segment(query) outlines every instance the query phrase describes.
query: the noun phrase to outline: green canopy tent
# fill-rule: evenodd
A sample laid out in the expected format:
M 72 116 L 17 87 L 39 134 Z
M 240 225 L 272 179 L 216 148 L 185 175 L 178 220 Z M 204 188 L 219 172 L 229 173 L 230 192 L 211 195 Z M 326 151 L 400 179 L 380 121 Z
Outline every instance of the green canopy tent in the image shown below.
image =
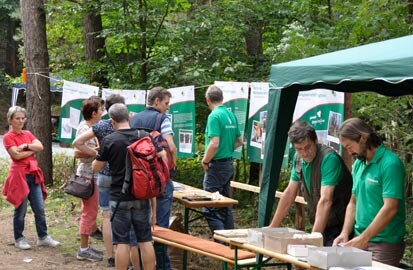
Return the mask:
M 287 138 L 287 133 L 291 123 L 299 91 L 304 91 L 321 88 L 329 89 L 344 92 L 374 91 L 389 96 L 395 96 L 413 94 L 413 35 L 403 37 L 339 51 L 290 62 L 272 65 L 270 77 L 270 87 L 268 107 L 265 153 L 259 201 L 259 226 L 261 227 L 269 224 L 274 201 L 274 195 L 278 185 L 280 172 Z

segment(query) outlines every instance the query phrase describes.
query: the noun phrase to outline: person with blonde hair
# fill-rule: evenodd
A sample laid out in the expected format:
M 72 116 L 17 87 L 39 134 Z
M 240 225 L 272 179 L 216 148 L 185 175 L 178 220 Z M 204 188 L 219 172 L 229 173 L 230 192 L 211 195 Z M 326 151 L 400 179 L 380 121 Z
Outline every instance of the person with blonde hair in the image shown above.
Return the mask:
M 25 226 L 25 218 L 27 211 L 27 203 L 29 202 L 34 214 L 36 228 L 38 237 L 37 246 L 42 246 L 57 247 L 60 243 L 54 240 L 48 235 L 46 221 L 44 206 L 44 200 L 47 196 L 46 188 L 44 184 L 44 175 L 38 164 L 34 154 L 43 150 L 43 144 L 29 131 L 23 129 L 27 119 L 27 114 L 25 109 L 19 106 L 15 106 L 8 109 L 7 118 L 11 128 L 4 136 L 3 141 L 4 146 L 12 160 L 10 168 L 3 189 L 3 194 L 10 203 L 15 207 L 13 219 L 13 226 L 15 245 L 18 249 L 26 250 L 32 247 L 27 241 L 23 234 Z

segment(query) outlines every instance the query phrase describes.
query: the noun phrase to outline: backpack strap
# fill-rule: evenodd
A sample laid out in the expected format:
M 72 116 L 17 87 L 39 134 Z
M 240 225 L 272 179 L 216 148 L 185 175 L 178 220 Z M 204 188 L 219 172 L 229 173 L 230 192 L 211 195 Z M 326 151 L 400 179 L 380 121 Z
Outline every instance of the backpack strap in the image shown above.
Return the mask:
M 159 131 L 157 132 L 161 133 L 161 125 L 166 116 L 164 113 L 158 113 L 156 117 L 156 121 L 155 123 L 154 130 Z

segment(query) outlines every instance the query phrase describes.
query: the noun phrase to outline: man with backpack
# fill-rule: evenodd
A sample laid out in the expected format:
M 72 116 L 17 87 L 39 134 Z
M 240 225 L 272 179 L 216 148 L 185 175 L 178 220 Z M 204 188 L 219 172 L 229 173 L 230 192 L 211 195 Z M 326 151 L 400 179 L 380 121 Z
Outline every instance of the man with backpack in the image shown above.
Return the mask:
M 163 193 L 157 197 L 156 221 L 157 225 L 165 228 L 169 228 L 169 220 L 173 197 L 173 184 L 172 179 L 175 173 L 176 155 L 177 150 L 173 138 L 174 133 L 173 133 L 171 120 L 169 118 L 165 113 L 169 108 L 169 102 L 172 94 L 166 89 L 162 87 L 154 87 L 149 91 L 147 99 L 148 106 L 145 110 L 134 115 L 130 122 L 130 126 L 133 128 L 141 128 L 158 131 L 166 141 L 168 145 L 167 150 L 168 165 L 170 168 L 170 176 L 171 180 L 167 182 Z M 166 251 L 166 246 L 162 248 L 160 247 L 155 249 L 156 255 L 157 269 L 170 269 L 170 261 Z
M 104 167 L 106 160 L 109 164 L 110 170 L 112 177 L 110 189 L 110 211 L 112 215 L 112 227 L 113 243 L 117 245 L 115 257 L 116 269 L 127 269 L 129 265 L 129 258 L 130 228 L 133 226 L 141 253 L 142 263 L 145 270 L 155 270 L 155 256 L 152 241 L 151 224 L 155 224 L 156 214 L 156 199 L 137 200 L 131 193 L 124 192 L 123 187 L 125 179 L 127 147 L 139 139 L 149 134 L 141 130 L 131 129 L 129 125 L 129 114 L 126 105 L 118 103 L 110 106 L 109 113 L 115 132 L 105 137 L 100 145 L 100 149 L 92 166 L 93 171 L 98 172 Z

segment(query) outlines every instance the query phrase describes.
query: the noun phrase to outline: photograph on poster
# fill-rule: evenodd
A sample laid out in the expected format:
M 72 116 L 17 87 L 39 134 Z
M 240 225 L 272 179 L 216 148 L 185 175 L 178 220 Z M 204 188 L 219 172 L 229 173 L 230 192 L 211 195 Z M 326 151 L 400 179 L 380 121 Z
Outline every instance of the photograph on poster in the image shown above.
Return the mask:
M 333 149 L 338 153 L 340 153 L 340 143 L 336 143 L 332 141 L 329 141 L 329 146 Z
M 179 152 L 186 153 L 191 153 L 192 151 L 192 147 L 193 135 L 192 130 L 188 130 L 180 129 L 179 132 Z
M 251 136 L 250 145 L 254 147 L 261 148 L 262 146 L 262 138 L 263 132 L 262 123 L 258 121 L 254 120 L 253 123 L 251 132 Z
M 317 137 L 318 143 L 326 145 L 329 145 L 329 142 L 327 138 L 327 132 L 329 131 L 325 130 L 316 130 Z
M 340 113 L 336 113 L 336 112 L 331 111 L 329 112 L 328 125 L 328 140 L 333 142 L 337 144 L 339 143 L 338 132 L 339 127 L 342 121 L 342 116 Z

